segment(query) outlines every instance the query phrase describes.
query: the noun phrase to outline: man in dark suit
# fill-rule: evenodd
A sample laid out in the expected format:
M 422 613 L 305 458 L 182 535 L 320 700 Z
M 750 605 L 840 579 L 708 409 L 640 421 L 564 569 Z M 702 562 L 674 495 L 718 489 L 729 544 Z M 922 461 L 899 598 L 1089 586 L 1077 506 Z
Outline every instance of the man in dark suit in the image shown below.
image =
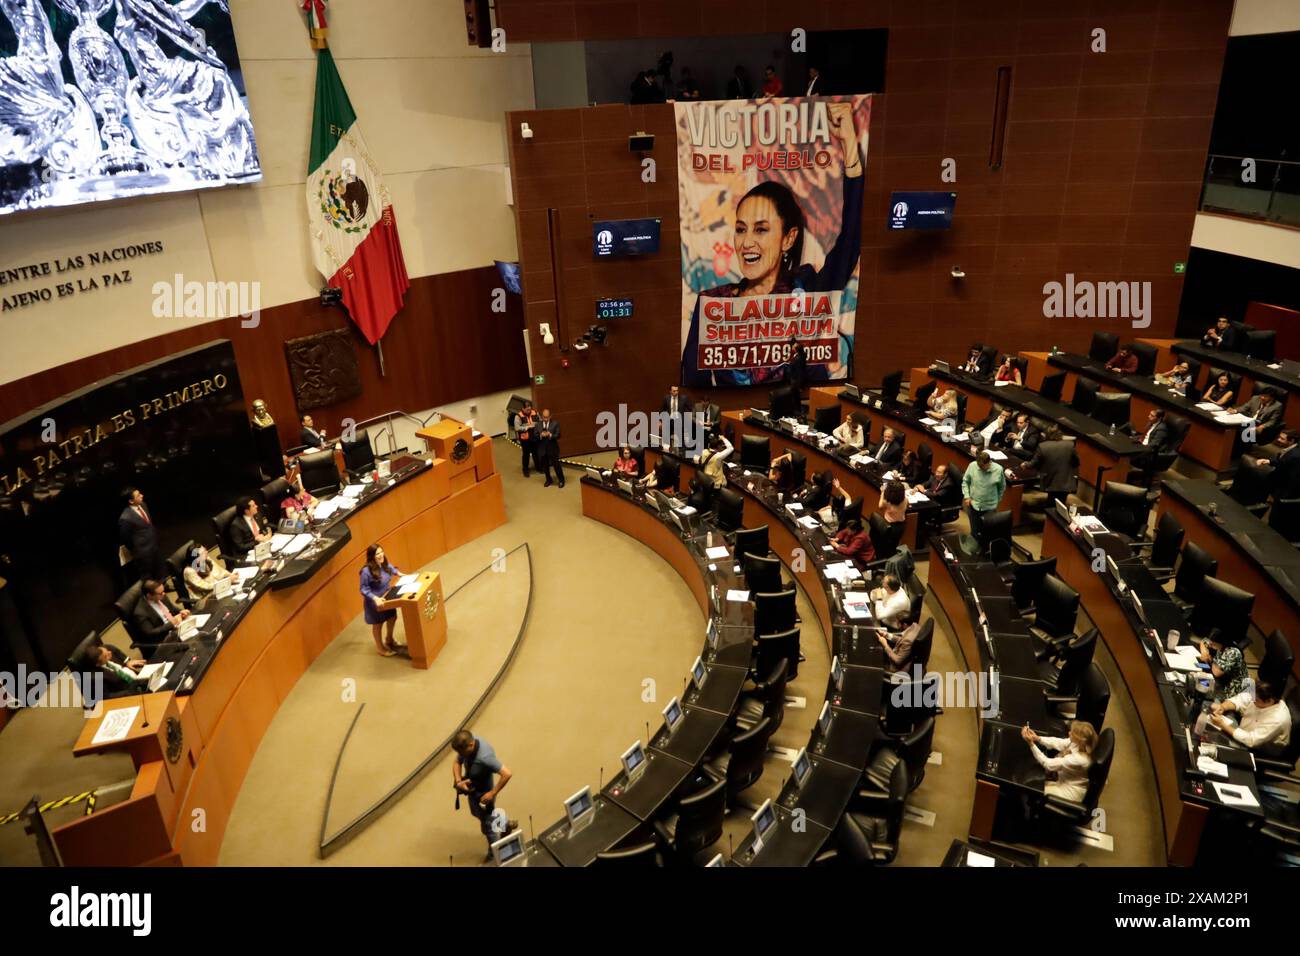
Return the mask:
M 882 441 L 869 453 L 883 465 L 891 467 L 900 463 L 902 458 L 902 443 L 893 429 L 886 427 L 882 435 Z
M 303 415 L 301 419 L 300 443 L 309 448 L 322 449 L 328 446 L 324 428 L 316 429 L 311 415 Z
M 127 503 L 118 520 L 119 538 L 121 545 L 129 551 L 135 562 L 141 579 L 148 577 L 157 578 L 163 575 L 162 560 L 159 549 L 158 534 L 151 515 L 145 504 L 142 492 L 137 488 L 130 488 L 127 494 Z
M 1006 407 L 999 409 L 993 408 L 990 413 L 974 430 L 974 434 L 980 435 L 986 448 L 996 448 L 1003 445 L 1006 435 L 1010 433 L 1014 426 L 1014 422 L 1012 409 Z
M 681 393 L 679 386 L 672 385 L 668 394 L 664 397 L 661 408 L 661 412 L 667 415 L 667 433 L 660 437 L 671 447 L 677 447 L 682 441 L 684 433 L 684 419 L 693 413 L 694 409 L 691 399 L 687 396 Z
M 143 592 L 133 612 L 133 620 L 140 637 L 141 642 L 148 645 L 158 645 L 173 635 L 178 624 L 190 615 L 190 611 L 179 609 L 166 595 L 163 584 L 158 580 L 148 579 L 143 584 Z
M 914 486 L 914 490 L 922 492 L 930 499 L 944 505 L 952 505 L 959 494 L 960 489 L 946 464 L 940 464 L 935 466 L 930 478 L 926 482 Z
M 1039 443 L 1030 464 L 1039 473 L 1041 486 L 1050 502 L 1064 499 L 1077 488 L 1079 458 L 1073 441 L 1063 440 L 1059 428 L 1053 426 L 1049 431 L 1045 440 Z
M 1270 493 L 1274 500 L 1300 498 L 1300 446 L 1297 441 L 1295 428 L 1285 427 L 1277 436 L 1274 443 L 1281 451 L 1270 460 L 1264 460 L 1273 465 L 1273 471 L 1269 476 Z
M 143 659 L 128 659 L 120 649 L 108 644 L 97 644 L 86 649 L 81 665 L 87 674 L 102 674 L 103 698 L 108 699 L 147 691 L 147 682 L 137 674 L 145 663 Z M 93 701 L 87 700 L 87 704 L 93 705 Z
M 1202 347 L 1213 348 L 1225 351 L 1237 351 L 1239 337 L 1236 329 L 1232 327 L 1227 317 L 1222 316 L 1217 319 L 1216 324 L 1207 330 L 1201 341 Z
M 561 489 L 565 487 L 565 481 L 558 442 L 561 436 L 561 428 L 558 420 L 551 418 L 550 408 L 545 408 L 537 425 L 538 450 L 542 469 L 546 477 L 544 487 L 552 485 L 551 469 L 554 467 L 556 481 Z
M 236 509 L 237 515 L 230 525 L 229 536 L 237 556 L 254 549 L 258 543 L 271 540 L 272 535 L 265 518 L 259 514 L 258 502 L 250 496 L 244 496 L 237 502 Z
M 788 384 L 802 393 L 807 381 L 807 354 L 806 349 L 793 335 L 790 340 L 791 354 L 788 362 L 786 378 Z
M 1027 457 L 1035 452 L 1041 440 L 1040 430 L 1033 423 L 1028 414 L 1022 412 L 1016 416 L 1015 427 L 1004 434 L 1002 443 L 1007 447 Z
M 1146 430 L 1138 440 L 1147 449 L 1132 458 L 1131 467 L 1142 470 L 1152 466 L 1158 455 L 1166 451 L 1170 440 L 1170 434 L 1163 409 L 1154 408 L 1149 412 Z

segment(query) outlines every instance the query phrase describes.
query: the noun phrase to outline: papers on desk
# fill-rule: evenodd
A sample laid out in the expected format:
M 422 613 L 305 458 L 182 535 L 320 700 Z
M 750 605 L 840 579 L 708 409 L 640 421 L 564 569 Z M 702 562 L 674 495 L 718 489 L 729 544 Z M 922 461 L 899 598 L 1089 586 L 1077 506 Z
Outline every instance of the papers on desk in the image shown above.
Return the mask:
M 173 667 L 173 662 L 148 664 L 141 668 L 138 673 L 138 677 L 149 682 L 156 674 L 161 673 L 164 679 Z
M 1172 651 L 1166 652 L 1166 659 L 1169 666 L 1177 671 L 1188 672 L 1197 671 L 1200 660 L 1199 653 L 1194 647 L 1183 645 Z
M 200 630 L 205 627 L 211 617 L 211 614 L 197 614 L 188 619 L 192 620 L 196 629 Z
M 330 518 L 338 509 L 338 498 L 331 498 L 333 499 L 318 502 L 312 512 L 313 518 L 318 521 L 324 521 Z
M 92 740 L 92 745 L 106 744 L 125 739 L 141 710 L 141 706 L 133 706 L 109 711 L 102 721 Z
M 1004 387 L 1013 383 L 1006 381 L 994 381 L 994 387 Z
M 1214 412 L 1220 411 L 1221 407 L 1214 402 L 1202 401 L 1196 403 L 1195 407 L 1202 410 Z
M 960 433 L 953 434 L 952 440 L 956 442 L 963 442 L 969 440 L 969 432 L 964 431 Z
M 823 572 L 826 578 L 837 582 L 842 586 L 847 587 L 848 583 L 861 578 L 861 574 L 853 563 L 848 561 L 829 564 L 824 567 Z
M 419 574 L 407 574 L 399 577 L 395 585 L 400 588 L 419 581 Z
M 290 541 L 283 548 L 283 554 L 289 556 L 298 554 L 311 545 L 313 538 L 311 534 L 305 533 L 294 535 Z
M 785 505 L 787 511 L 789 511 L 792 515 L 797 517 L 799 512 L 803 511 L 803 505 L 798 502 L 792 502 Z
M 337 498 L 333 499 L 336 511 L 350 510 L 355 507 L 358 501 L 356 497 L 349 496 L 341 493 Z
M 920 419 L 921 423 L 931 427 L 940 426 L 940 422 L 928 416 L 925 416 Z M 941 426 L 949 429 L 952 426 Z
M 274 553 L 278 553 L 293 539 L 294 535 L 287 533 L 274 533 L 271 539 L 271 548 Z
M 989 449 L 988 452 L 990 458 L 996 461 L 1004 461 L 1008 458 L 1007 454 L 999 450 Z
M 1259 807 L 1259 803 L 1248 787 L 1237 785 L 1220 783 L 1216 781 L 1212 781 L 1213 786 L 1219 798 L 1227 806 Z
M 256 566 L 245 566 L 236 568 L 232 572 L 239 580 L 239 586 L 241 587 L 245 585 L 258 574 L 259 568 Z
M 1197 768 L 1208 776 L 1216 776 L 1224 779 L 1228 778 L 1228 766 L 1203 754 L 1198 757 L 1197 764 Z
M 1074 523 L 1081 530 L 1086 532 L 1091 535 L 1095 535 L 1108 532 L 1106 526 L 1095 515 L 1077 515 Z
M 705 549 L 705 556 L 712 560 L 718 560 L 728 557 L 730 553 L 727 547 L 723 546 L 716 546 Z
M 955 429 L 955 425 L 944 423 L 935 423 L 933 426 L 934 431 L 941 433 L 952 433 Z
M 854 620 L 868 620 L 872 618 L 872 605 L 868 591 L 846 591 L 843 596 L 843 607 L 846 614 Z
M 969 867 L 995 867 L 996 862 L 993 857 L 968 849 L 966 857 L 966 865 Z
M 815 530 L 820 527 L 820 523 L 818 519 L 814 517 L 806 515 L 798 519 L 797 523 L 809 530 Z
M 1238 413 L 1221 413 L 1213 416 L 1216 421 L 1222 424 L 1228 424 L 1232 425 L 1243 424 L 1254 420 L 1249 416 Z
M 359 497 L 364 491 L 366 487 L 362 484 L 347 485 L 342 491 L 340 495 L 355 499 Z
M 925 493 L 909 489 L 904 492 L 908 504 L 916 504 L 926 502 L 930 500 Z
M 733 602 L 745 602 L 749 601 L 750 594 L 749 590 L 729 589 L 726 595 L 727 600 Z
M 1270 369 L 1277 370 L 1282 368 L 1281 363 L 1271 363 L 1266 366 Z
M 404 597 L 415 593 L 419 590 L 421 585 L 418 579 L 404 585 L 398 584 L 398 597 Z
M 876 461 L 873 457 L 863 452 L 855 455 L 850 458 L 850 463 L 861 465 L 868 465 Z

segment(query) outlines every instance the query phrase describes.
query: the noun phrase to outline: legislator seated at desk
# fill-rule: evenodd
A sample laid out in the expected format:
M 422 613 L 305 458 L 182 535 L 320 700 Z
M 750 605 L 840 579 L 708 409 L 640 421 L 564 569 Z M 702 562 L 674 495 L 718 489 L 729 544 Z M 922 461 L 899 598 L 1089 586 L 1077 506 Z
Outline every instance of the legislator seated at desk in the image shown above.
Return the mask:
M 831 435 L 844 444 L 858 448 L 864 447 L 868 439 L 866 435 L 859 414 L 850 414 L 833 431 Z
M 902 458 L 902 448 L 903 444 L 897 433 L 891 428 L 885 428 L 882 434 L 881 442 L 871 450 L 871 454 L 882 466 L 891 467 L 900 463 Z
M 133 621 L 141 638 L 141 643 L 151 646 L 155 646 L 173 637 L 179 622 L 190 616 L 190 611 L 180 609 L 168 598 L 161 582 L 150 579 L 144 582 L 141 595 L 133 613 Z
M 1258 428 L 1264 429 L 1274 425 L 1281 421 L 1283 405 L 1271 389 L 1262 388 L 1257 390 L 1254 396 L 1246 402 L 1235 409 L 1237 413 L 1245 416 L 1255 421 Z
M 1024 384 L 1020 369 L 1016 364 L 1015 357 L 1009 354 L 1004 357 L 995 377 L 995 382 L 1002 382 L 1020 386 Z
M 148 681 L 138 673 L 145 663 L 142 659 L 130 659 L 118 648 L 108 644 L 94 643 L 82 650 L 80 667 L 85 674 L 103 674 L 104 699 L 108 699 L 146 692 L 148 688 Z
M 1031 457 L 1037 448 L 1041 438 L 1041 431 L 1033 422 L 1030 416 L 1024 412 L 1016 415 L 1014 427 L 1004 433 L 1002 440 L 1003 446 L 1016 452 L 1025 457 Z
M 236 516 L 229 528 L 230 541 L 238 557 L 255 548 L 257 544 L 270 541 L 272 536 L 265 517 L 259 514 L 260 508 L 257 501 L 250 496 L 243 496 L 236 505 Z
M 1138 359 L 1129 346 L 1125 345 L 1111 358 L 1105 364 L 1105 369 L 1121 374 L 1134 374 L 1138 368 Z
M 307 414 L 301 417 L 300 444 L 305 447 L 315 449 L 325 449 L 328 445 L 325 429 L 316 427 L 311 415 Z
M 1248 689 L 1211 707 L 1211 722 L 1235 742 L 1253 750 L 1270 746 L 1282 748 L 1288 744 L 1292 730 L 1289 710 L 1272 684 L 1265 680 L 1254 683 L 1253 691 Z M 1235 725 L 1231 715 L 1237 715 Z
M 1217 319 L 1215 324 L 1206 330 L 1201 340 L 1202 347 L 1217 349 L 1224 351 L 1239 351 L 1240 341 L 1239 333 L 1226 317 L 1221 316 Z
M 210 594 L 221 580 L 235 581 L 236 575 L 226 570 L 224 566 L 211 557 L 206 548 L 199 547 L 193 561 L 187 564 L 182 574 L 183 582 L 191 598 L 198 600 Z
M 1006 435 L 1013 429 L 1013 409 L 1005 407 L 993 411 L 974 428 L 974 433 L 980 436 L 985 448 L 995 448 L 1004 446 Z
M 1154 378 L 1160 384 L 1167 385 L 1177 390 L 1185 396 L 1194 384 L 1195 377 L 1192 373 L 1189 362 L 1185 360 L 1179 360 L 1167 372 L 1155 374 Z
M 1273 500 L 1300 498 L 1300 444 L 1296 439 L 1296 431 L 1289 428 L 1283 428 L 1273 441 L 1279 452 L 1271 458 L 1262 458 L 1258 460 L 1271 465 L 1273 469 L 1269 476 L 1269 491 Z
M 1202 401 L 1226 408 L 1230 404 L 1236 393 L 1231 374 L 1223 371 L 1212 372 L 1211 379 L 1202 395 Z

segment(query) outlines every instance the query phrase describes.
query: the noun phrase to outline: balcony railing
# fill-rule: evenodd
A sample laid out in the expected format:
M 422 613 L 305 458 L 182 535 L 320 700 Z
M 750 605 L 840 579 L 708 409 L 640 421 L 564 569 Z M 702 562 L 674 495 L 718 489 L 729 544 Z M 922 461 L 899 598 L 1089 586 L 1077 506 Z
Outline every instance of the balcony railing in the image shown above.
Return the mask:
M 1210 154 L 1207 164 L 1199 207 L 1203 211 L 1224 213 L 1274 223 L 1300 226 L 1300 162 L 1284 160 Z

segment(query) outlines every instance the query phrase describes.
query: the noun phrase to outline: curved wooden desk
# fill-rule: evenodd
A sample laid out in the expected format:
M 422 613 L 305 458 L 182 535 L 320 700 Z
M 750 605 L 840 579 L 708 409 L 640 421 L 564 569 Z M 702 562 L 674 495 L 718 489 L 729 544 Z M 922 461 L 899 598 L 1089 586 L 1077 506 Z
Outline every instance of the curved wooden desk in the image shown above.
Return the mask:
M 369 543 L 379 542 L 406 567 L 416 568 L 506 522 L 501 477 L 494 471 L 490 438 L 477 441 L 471 471 L 474 479 L 456 492 L 451 489 L 451 463 L 443 459 L 346 518 L 352 539 L 307 581 L 292 588 L 259 594 L 255 604 L 225 640 L 191 696 L 146 695 L 150 723 L 163 721 L 169 712 L 178 719 L 183 736 L 170 753 L 157 760 L 148 751 L 133 752 L 138 772 L 129 799 L 54 830 L 54 838 L 67 865 L 216 865 L 227 824 L 248 767 L 281 702 L 320 653 L 359 612 L 358 576 Z M 125 698 L 111 703 L 131 705 L 141 698 Z

